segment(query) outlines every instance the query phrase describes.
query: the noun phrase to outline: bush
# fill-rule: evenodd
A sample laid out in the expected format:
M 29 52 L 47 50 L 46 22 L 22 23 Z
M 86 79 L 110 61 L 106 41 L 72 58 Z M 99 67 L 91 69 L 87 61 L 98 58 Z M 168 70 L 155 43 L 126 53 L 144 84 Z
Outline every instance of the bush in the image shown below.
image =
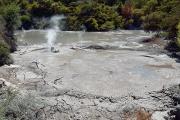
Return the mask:
M 12 58 L 11 60 L 9 48 L 5 43 L 1 42 L 0 43 L 0 66 L 4 65 L 5 64 L 11 64 L 12 62 Z
M 177 42 L 176 43 L 179 48 L 180 48 L 180 21 L 177 27 L 178 31 Z
M 97 31 L 98 29 L 98 24 L 96 20 L 97 19 L 91 18 L 89 18 L 86 22 L 85 24 L 87 29 L 89 30 L 87 31 Z
M 102 25 L 100 28 L 101 32 L 102 31 L 114 30 L 115 29 L 114 22 L 110 21 L 108 21 L 103 24 Z
M 0 100 L 0 120 L 43 120 L 45 119 L 43 115 L 43 111 L 41 109 L 44 105 L 41 100 L 41 102 L 40 103 L 39 99 L 33 98 L 36 96 L 33 96 L 30 94 L 23 95 L 19 93 L 20 92 L 16 90 L 9 87 L 4 87 L 2 88 L 4 89 L 0 88 L 0 92 L 2 93 Z
M 16 41 L 16 40 L 14 36 L 14 31 L 19 27 L 21 22 L 20 21 L 20 13 L 19 15 L 20 10 L 19 6 L 16 5 L 18 4 L 12 3 L 4 6 L 2 6 L 3 10 L 2 8 L 3 13 L 2 11 L 2 16 L 5 22 L 5 30 L 3 30 L 4 35 L 3 36 L 5 40 L 5 42 L 9 45 L 11 53 L 12 52 L 16 51 L 16 46 L 17 48 Z
M 19 16 L 20 8 L 15 4 L 13 3 L 9 5 L 4 8 L 3 17 L 5 19 L 6 23 L 5 27 L 6 25 L 6 30 L 9 31 L 13 31 L 18 27 L 20 26 L 20 14 Z
M 81 25 L 79 21 L 77 16 L 68 16 L 66 20 L 66 30 L 70 30 L 75 31 L 80 30 Z
M 30 15 L 22 15 L 20 18 L 22 23 L 22 27 L 25 29 L 29 29 L 31 26 L 31 19 Z
M 8 87 L 2 87 L 4 88 L 0 88 L 0 92 L 3 94 L 1 94 L 0 103 L 0 120 L 7 120 L 6 117 L 7 106 L 10 104 L 10 101 L 11 103 L 14 98 L 16 94 L 13 89 L 12 89 Z
M 124 29 L 125 21 L 125 19 L 121 16 L 119 16 L 115 18 L 115 25 L 117 29 Z
M 20 17 L 22 22 L 30 22 L 31 20 L 30 16 L 28 15 L 23 15 Z
M 163 16 L 162 12 L 154 12 L 150 14 L 145 17 L 144 24 L 143 23 L 144 30 L 149 31 L 161 31 L 162 30 L 162 26 L 161 25 Z

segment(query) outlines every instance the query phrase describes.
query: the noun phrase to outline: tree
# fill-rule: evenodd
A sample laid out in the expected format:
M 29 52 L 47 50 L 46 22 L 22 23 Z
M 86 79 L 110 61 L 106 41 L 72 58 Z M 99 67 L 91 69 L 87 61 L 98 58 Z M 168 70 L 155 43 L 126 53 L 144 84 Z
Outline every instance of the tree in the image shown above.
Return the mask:
M 11 64 L 12 63 L 12 59 L 10 57 L 10 53 L 9 48 L 7 44 L 1 41 L 0 42 L 0 66 L 4 65 L 5 64 Z
M 144 30 L 149 31 L 161 31 L 162 30 L 161 23 L 162 23 L 163 13 L 159 12 L 154 12 L 146 16 L 144 21 L 143 26 Z
M 156 0 L 148 0 L 146 4 L 145 4 L 143 8 L 146 14 L 147 14 L 151 13 L 155 11 L 158 4 L 158 1 Z
M 3 17 L 6 22 L 5 26 L 7 31 L 12 32 L 18 27 L 19 27 L 20 23 L 20 13 L 19 15 L 20 9 L 16 4 L 12 3 L 13 4 L 8 5 L 4 8 Z
M 80 30 L 81 24 L 78 19 L 78 17 L 73 15 L 74 16 L 69 15 L 71 16 L 67 16 L 66 21 L 66 29 L 68 30 L 75 31 Z
M 132 3 L 130 1 L 126 1 L 121 10 L 121 15 L 127 19 L 130 19 L 132 17 L 133 7 Z
M 8 5 L 3 8 L 3 16 L 2 14 L 4 21 L 5 19 L 5 30 L 4 35 L 5 33 L 4 37 L 6 42 L 10 47 L 10 49 L 12 52 L 16 50 L 17 45 L 16 44 L 16 39 L 14 37 L 14 30 L 18 27 L 20 26 L 20 14 L 19 16 L 20 8 L 14 3 L 12 3 Z

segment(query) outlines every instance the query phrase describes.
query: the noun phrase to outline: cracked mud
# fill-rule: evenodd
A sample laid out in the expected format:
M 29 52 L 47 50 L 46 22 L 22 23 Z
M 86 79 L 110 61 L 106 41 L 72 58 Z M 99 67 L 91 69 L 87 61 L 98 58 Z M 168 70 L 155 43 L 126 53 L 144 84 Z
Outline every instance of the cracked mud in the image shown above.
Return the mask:
M 28 31 L 24 33 L 20 33 L 17 35 L 19 42 L 19 51 L 13 54 L 15 61 L 14 65 L 8 66 L 4 66 L 0 68 L 0 77 L 6 80 L 16 87 L 24 97 L 22 96 L 22 101 L 27 101 L 33 98 L 36 102 L 31 106 L 33 110 L 30 115 L 32 119 L 53 120 L 123 120 L 131 119 L 144 120 L 158 119 L 168 117 L 168 113 L 173 103 L 171 97 L 166 94 L 166 88 L 172 85 L 180 83 L 179 79 L 180 75 L 180 65 L 173 59 L 168 57 L 162 47 L 155 44 L 150 45 L 142 44 L 141 41 L 146 38 L 151 37 L 151 34 L 144 33 L 143 31 L 127 31 L 103 33 L 83 33 L 83 41 L 80 41 L 78 37 L 78 32 L 60 32 L 55 47 L 56 49 L 61 50 L 57 53 L 52 53 L 46 45 L 46 42 L 44 37 L 45 31 Z

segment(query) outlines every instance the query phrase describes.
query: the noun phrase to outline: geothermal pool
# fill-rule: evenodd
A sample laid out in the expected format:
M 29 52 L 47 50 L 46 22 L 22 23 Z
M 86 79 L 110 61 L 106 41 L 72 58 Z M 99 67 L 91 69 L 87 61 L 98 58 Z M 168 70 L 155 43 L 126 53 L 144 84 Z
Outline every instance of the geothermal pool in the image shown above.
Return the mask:
M 47 30 L 33 30 L 31 31 L 17 32 L 16 35 L 18 39 L 18 51 L 12 54 L 13 57 L 17 66 L 16 73 L 17 84 L 21 87 L 31 91 L 35 91 L 40 94 L 46 93 L 51 94 L 58 90 L 56 89 L 78 91 L 85 93 L 96 95 L 117 97 L 125 95 L 132 94 L 141 96 L 148 92 L 162 89 L 165 86 L 171 85 L 179 82 L 180 74 L 180 66 L 174 59 L 170 58 L 164 53 L 159 50 L 160 49 L 158 45 L 146 45 L 140 42 L 144 39 L 151 37 L 152 34 L 141 31 L 129 31 L 103 32 L 70 32 L 56 31 L 57 36 L 53 46 L 60 51 L 56 53 L 52 53 L 49 48 L 47 37 Z

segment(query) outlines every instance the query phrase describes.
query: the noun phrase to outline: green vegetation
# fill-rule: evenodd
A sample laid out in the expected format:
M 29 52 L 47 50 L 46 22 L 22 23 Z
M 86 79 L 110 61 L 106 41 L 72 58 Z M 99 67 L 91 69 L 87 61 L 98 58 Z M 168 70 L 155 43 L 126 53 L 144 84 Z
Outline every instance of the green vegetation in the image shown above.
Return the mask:
M 143 29 L 147 31 L 155 31 L 160 32 L 162 31 L 167 32 L 168 37 L 172 39 L 177 36 L 177 29 L 176 27 L 180 20 L 180 0 L 14 0 L 16 1 L 9 0 L 5 1 L 0 4 L 6 6 L 6 9 L 4 9 L 4 17 L 5 21 L 8 21 L 6 25 L 6 29 L 14 30 L 19 24 L 19 13 L 23 29 L 29 29 L 36 28 L 34 29 L 45 28 L 48 26 L 48 20 L 44 20 L 46 17 L 47 19 L 51 16 L 59 14 L 64 14 L 66 17 L 66 25 L 65 30 L 81 30 L 84 25 L 88 31 L 106 31 L 120 29 Z M 42 19 L 44 23 L 39 23 Z
M 37 18 L 39 19 L 52 16 L 58 14 L 63 14 L 67 17 L 65 21 L 66 21 L 66 25 L 65 30 L 81 30 L 83 25 L 86 27 L 87 31 L 106 31 L 120 29 L 143 29 L 147 31 L 155 31 L 159 32 L 162 31 L 167 32 L 167 37 L 172 39 L 176 37 L 177 33 L 177 29 L 176 27 L 180 20 L 180 0 L 29 0 L 31 1 L 25 0 L 16 0 L 20 8 L 22 27 L 26 29 L 37 28 L 43 28 L 48 26 L 48 24 L 44 25 L 44 27 L 38 27 Z
M 20 25 L 20 21 L 19 17 L 21 17 L 19 15 L 20 9 L 16 4 L 12 3 L 13 4 L 10 4 L 5 7 L 4 6 L 2 17 L 3 15 L 4 20 L 6 21 L 5 28 L 8 32 L 12 32 Z
M 11 57 L 10 57 L 9 53 L 15 51 L 16 49 L 16 40 L 14 36 L 14 30 L 15 30 L 19 27 L 20 23 L 20 7 L 14 2 L 16 1 L 10 0 L 1 0 L 0 3 L 0 24 L 1 22 L 0 29 L 0 66 L 5 64 L 9 64 L 12 63 Z
M 10 55 L 10 53 L 8 45 L 6 43 L 0 42 L 0 66 L 4 64 L 11 64 L 12 62 Z
M 180 21 L 177 27 L 178 31 L 177 44 L 180 49 Z
M 9 109 L 8 108 L 8 107 L 13 100 L 15 98 L 16 94 L 11 88 L 6 88 L 2 89 L 1 87 L 0 91 L 2 95 L 1 94 L 0 105 L 0 120 L 8 120 L 6 118 L 6 114 Z
M 37 120 L 44 120 L 42 114 L 44 113 L 41 110 L 43 107 L 45 103 L 36 98 L 34 98 L 34 96 L 30 94 L 23 95 L 16 90 L 12 88 L 6 86 L 2 86 L 4 87 L 0 88 L 1 97 L 0 102 L 0 120 Z
M 14 37 L 14 30 L 16 30 L 20 25 L 20 14 L 19 16 L 20 8 L 14 3 L 13 3 L 6 5 L 3 9 L 3 11 L 2 16 L 5 21 L 5 30 L 4 28 L 5 39 L 6 43 L 10 46 L 11 53 L 12 52 L 16 50 L 16 39 Z

